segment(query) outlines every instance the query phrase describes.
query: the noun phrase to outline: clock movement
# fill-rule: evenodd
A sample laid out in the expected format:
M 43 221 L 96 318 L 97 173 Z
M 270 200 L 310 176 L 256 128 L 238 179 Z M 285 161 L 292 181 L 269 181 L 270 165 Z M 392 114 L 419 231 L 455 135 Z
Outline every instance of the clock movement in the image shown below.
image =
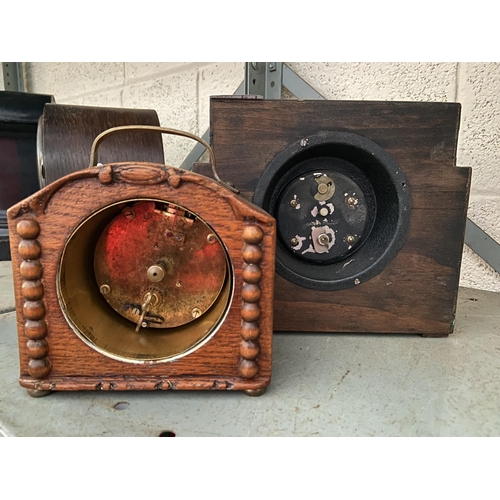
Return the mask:
M 271 371 L 275 245 L 276 231 L 274 217 L 241 198 L 217 177 L 214 154 L 205 142 L 189 133 L 152 126 L 140 126 L 140 132 L 167 133 L 196 139 L 209 148 L 215 179 L 177 168 L 146 162 L 94 163 L 100 143 L 114 135 L 136 133 L 138 126 L 114 127 L 99 135 L 92 146 L 89 167 L 63 176 L 8 210 L 8 214 L 18 323 L 21 376 L 20 383 L 33 396 L 44 395 L 51 391 L 80 390 L 242 390 L 251 395 L 260 395 L 270 382 Z

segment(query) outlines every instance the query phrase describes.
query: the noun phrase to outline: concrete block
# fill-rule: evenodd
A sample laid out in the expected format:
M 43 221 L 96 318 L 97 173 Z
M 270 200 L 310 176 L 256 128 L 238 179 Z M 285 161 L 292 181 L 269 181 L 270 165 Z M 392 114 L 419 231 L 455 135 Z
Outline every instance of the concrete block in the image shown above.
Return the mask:
M 26 67 L 26 73 L 29 84 L 28 88 L 29 92 L 54 95 L 57 103 L 68 98 L 75 98 L 83 94 L 88 94 L 101 91 L 107 91 L 114 87 L 119 88 L 124 82 L 124 63 L 39 63 L 27 62 Z
M 244 79 L 244 63 L 238 62 L 230 63 L 220 63 L 214 64 L 200 70 L 199 87 L 199 121 L 200 133 L 203 134 L 209 127 L 209 102 L 210 96 L 217 95 L 232 95 Z
M 76 97 L 69 97 L 56 100 L 58 104 L 67 104 L 87 106 L 108 107 L 120 108 L 123 107 L 122 102 L 122 90 L 120 89 L 109 91 L 94 93 Z
M 500 292 L 500 274 L 466 246 L 464 249 L 460 282 L 460 285 L 468 287 Z M 470 197 L 468 213 L 468 217 L 473 221 L 494 239 L 500 243 L 500 196 L 488 195 L 473 190 Z
M 462 261 L 460 280 L 460 286 L 485 290 L 496 292 L 500 292 L 500 274 L 498 273 L 467 246 L 464 246 Z
M 472 186 L 476 189 L 486 189 L 500 195 L 500 63 L 460 63 L 458 77 L 458 99 L 462 104 L 462 122 L 460 132 L 458 159 L 460 165 L 465 165 L 473 167 Z
M 126 83 L 133 83 L 129 80 L 142 79 L 149 79 L 156 76 L 163 76 L 167 73 L 172 73 L 176 71 L 184 71 L 187 66 L 199 66 L 199 63 L 179 62 L 125 62 L 125 79 Z
M 327 99 L 368 100 L 438 101 L 455 101 L 455 95 L 456 63 L 344 63 L 287 63 L 292 69 L 311 85 Z
M 137 83 L 124 88 L 122 96 L 123 107 L 134 108 L 155 109 L 158 114 L 161 126 L 183 130 L 199 135 L 198 122 L 197 82 L 198 76 L 197 70 L 190 71 L 178 73 Z M 196 143 L 189 139 L 165 136 L 164 143 L 166 165 L 180 166 Z
M 500 243 L 500 193 L 495 196 L 489 196 L 472 192 L 470 198 L 469 202 L 468 217 L 489 234 L 495 240 Z
M 498 168 L 500 161 L 500 63 L 460 63 L 457 84 L 457 100 L 462 103 L 462 120 L 459 137 L 458 164 L 473 167 L 472 185 L 468 216 L 494 239 L 500 242 L 500 172 Z M 500 275 L 472 251 L 466 247 L 462 264 L 461 285 L 493 291 L 500 291 Z

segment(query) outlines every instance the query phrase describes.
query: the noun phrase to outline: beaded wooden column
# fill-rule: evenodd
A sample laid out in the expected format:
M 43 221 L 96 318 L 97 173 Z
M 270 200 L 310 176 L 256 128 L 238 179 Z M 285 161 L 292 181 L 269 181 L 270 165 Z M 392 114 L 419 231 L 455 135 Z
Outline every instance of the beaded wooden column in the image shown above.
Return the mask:
M 42 281 L 43 268 L 40 259 L 42 248 L 37 238 L 40 232 L 40 227 L 37 221 L 32 219 L 23 219 L 16 226 L 17 234 L 22 238 L 18 246 L 18 255 L 22 259 L 19 270 L 23 280 L 21 290 L 24 301 L 23 308 L 23 315 L 25 319 L 24 332 L 27 339 L 26 346 L 26 351 L 29 358 L 28 371 L 32 377 L 41 379 L 47 376 L 51 370 L 51 363 L 48 357 L 49 347 L 45 338 L 47 334 L 47 326 L 44 319 L 46 312 L 45 305 L 43 301 L 44 289 Z M 34 397 L 47 395 L 51 390 L 28 389 L 28 393 Z
M 262 230 L 258 225 L 250 224 L 243 229 L 243 259 L 244 263 L 242 275 L 243 279 L 242 292 L 242 319 L 240 353 L 241 359 L 239 365 L 239 374 L 246 379 L 253 379 L 259 371 L 258 358 L 260 348 L 258 340 L 260 333 L 259 321 L 261 314 L 260 302 L 261 292 L 260 283 L 262 275 L 262 271 L 259 265 L 262 259 L 262 250 L 260 246 L 264 235 Z M 248 395 L 257 396 L 264 392 L 265 388 L 245 391 Z

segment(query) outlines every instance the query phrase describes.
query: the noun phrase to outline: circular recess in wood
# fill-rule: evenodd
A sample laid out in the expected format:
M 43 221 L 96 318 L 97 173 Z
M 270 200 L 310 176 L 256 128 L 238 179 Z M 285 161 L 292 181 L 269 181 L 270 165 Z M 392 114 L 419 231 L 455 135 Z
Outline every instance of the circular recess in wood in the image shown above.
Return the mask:
M 71 327 L 82 340 L 99 352 L 112 358 L 133 363 L 144 363 L 168 361 L 181 357 L 199 348 L 218 330 L 229 310 L 233 292 L 233 276 L 227 252 L 219 236 L 201 217 L 185 208 L 165 200 L 155 199 L 127 199 L 107 206 L 89 216 L 75 229 L 66 242 L 57 276 L 58 295 L 63 313 Z
M 405 175 L 393 157 L 378 144 L 357 134 L 342 132 L 322 132 L 300 140 L 287 147 L 272 160 L 260 178 L 252 201 L 276 218 L 278 231 L 276 250 L 276 271 L 287 280 L 302 287 L 320 290 L 338 290 L 353 287 L 357 283 L 364 283 L 379 274 L 397 254 L 403 245 L 409 228 L 411 207 L 409 190 Z

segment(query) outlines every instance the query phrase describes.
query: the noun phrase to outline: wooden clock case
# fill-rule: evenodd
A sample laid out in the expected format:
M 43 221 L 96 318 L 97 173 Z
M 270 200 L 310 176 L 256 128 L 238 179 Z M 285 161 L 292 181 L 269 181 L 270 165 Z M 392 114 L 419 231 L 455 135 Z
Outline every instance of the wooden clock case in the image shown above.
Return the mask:
M 243 390 L 252 395 L 260 395 L 270 382 L 271 374 L 274 275 L 275 221 L 270 215 L 239 197 L 216 181 L 192 172 L 150 163 L 127 162 L 106 164 L 84 169 L 62 177 L 8 210 L 19 340 L 20 364 L 20 383 L 33 396 L 46 395 L 47 391 L 94 390 Z M 61 301 L 59 283 L 64 250 L 68 240 L 89 217 L 106 207 L 122 201 L 143 199 L 164 200 L 186 208 L 209 224 L 226 249 L 231 275 L 231 287 L 224 315 L 218 318 L 213 332 L 185 353 L 180 352 L 171 358 L 138 362 L 109 356 L 85 342 L 70 324 L 72 313 Z M 91 308 L 101 300 L 98 286 L 89 278 L 83 287 Z M 114 319 L 111 315 L 105 322 L 112 327 Z
M 277 270 L 275 286 L 274 331 L 374 333 L 410 333 L 428 336 L 446 336 L 453 331 L 470 183 L 471 168 L 455 166 L 461 106 L 456 103 L 323 101 L 240 99 L 225 97 L 211 98 L 211 144 L 216 156 L 220 175 L 239 189 L 243 197 L 267 209 L 265 199 L 276 195 L 267 193 L 272 175 L 276 185 L 287 172 L 285 165 L 297 169 L 299 156 L 312 147 L 309 160 L 322 156 L 331 159 L 339 155 L 370 177 L 380 207 L 384 202 L 386 187 L 392 183 L 399 194 L 394 200 L 395 209 L 400 211 L 399 239 L 392 246 L 392 254 L 366 277 L 347 274 L 351 260 L 359 256 L 365 263 L 374 258 L 367 249 L 372 233 L 358 251 L 338 263 L 336 269 L 347 276 L 339 286 L 332 276 L 332 286 L 311 287 L 307 280 L 293 282 L 280 268 L 280 257 L 283 253 L 283 241 L 277 240 Z M 390 165 L 382 175 L 392 168 L 385 184 L 378 181 L 366 159 L 357 166 L 357 151 L 384 157 Z M 353 156 L 349 156 L 349 147 L 339 150 L 331 137 L 348 137 Z M 382 224 L 393 214 L 386 212 L 374 225 Z M 330 148 L 316 153 L 322 141 Z M 281 220 L 272 212 L 276 217 L 279 236 Z M 202 163 L 196 171 L 207 172 Z

